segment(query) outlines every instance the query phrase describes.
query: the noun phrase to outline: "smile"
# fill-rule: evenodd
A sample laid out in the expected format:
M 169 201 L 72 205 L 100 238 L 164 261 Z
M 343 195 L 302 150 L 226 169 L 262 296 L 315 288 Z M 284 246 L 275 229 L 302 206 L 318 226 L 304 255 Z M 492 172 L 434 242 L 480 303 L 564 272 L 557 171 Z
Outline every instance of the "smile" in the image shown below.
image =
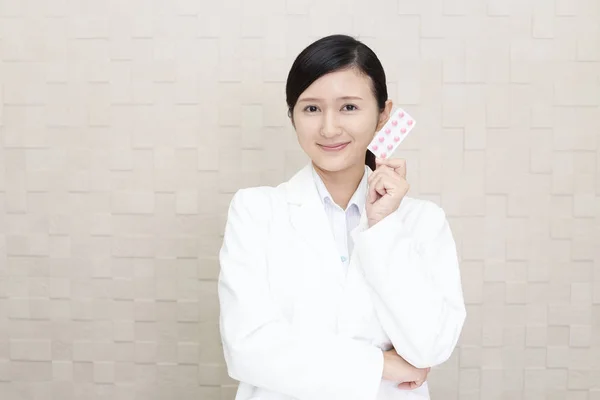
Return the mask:
M 329 152 L 333 152 L 342 150 L 351 142 L 347 142 L 345 143 L 336 144 L 330 145 L 323 145 L 319 144 L 320 147 L 324 150 Z

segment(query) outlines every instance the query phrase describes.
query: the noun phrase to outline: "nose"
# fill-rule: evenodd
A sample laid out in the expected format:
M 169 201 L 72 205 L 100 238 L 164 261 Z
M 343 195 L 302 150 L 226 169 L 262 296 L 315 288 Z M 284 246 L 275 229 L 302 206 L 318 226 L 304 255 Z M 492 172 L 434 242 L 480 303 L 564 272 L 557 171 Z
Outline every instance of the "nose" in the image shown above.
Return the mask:
M 320 134 L 326 138 L 331 138 L 340 135 L 342 131 L 337 118 L 332 112 L 323 113 L 323 116 Z

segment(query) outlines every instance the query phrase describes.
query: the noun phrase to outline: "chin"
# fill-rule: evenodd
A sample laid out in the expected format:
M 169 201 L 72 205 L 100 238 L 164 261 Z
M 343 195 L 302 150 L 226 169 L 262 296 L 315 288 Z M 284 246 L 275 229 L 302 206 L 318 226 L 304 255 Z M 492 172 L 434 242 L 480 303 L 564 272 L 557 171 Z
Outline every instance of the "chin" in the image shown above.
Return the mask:
M 313 158 L 313 163 L 318 167 L 323 170 L 330 172 L 336 172 L 345 170 L 354 166 L 357 162 L 352 161 L 346 157 L 319 157 L 317 158 Z

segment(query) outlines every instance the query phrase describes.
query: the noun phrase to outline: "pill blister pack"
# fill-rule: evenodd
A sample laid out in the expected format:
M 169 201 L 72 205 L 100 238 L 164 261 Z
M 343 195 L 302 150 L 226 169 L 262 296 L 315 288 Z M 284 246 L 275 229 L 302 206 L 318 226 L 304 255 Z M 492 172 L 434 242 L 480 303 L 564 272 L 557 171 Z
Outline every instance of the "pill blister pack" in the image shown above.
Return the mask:
M 407 112 L 400 108 L 397 108 L 392 114 L 381 130 L 376 133 L 368 148 L 376 157 L 383 159 L 388 158 L 397 148 L 408 135 L 411 130 L 415 127 L 416 122 Z

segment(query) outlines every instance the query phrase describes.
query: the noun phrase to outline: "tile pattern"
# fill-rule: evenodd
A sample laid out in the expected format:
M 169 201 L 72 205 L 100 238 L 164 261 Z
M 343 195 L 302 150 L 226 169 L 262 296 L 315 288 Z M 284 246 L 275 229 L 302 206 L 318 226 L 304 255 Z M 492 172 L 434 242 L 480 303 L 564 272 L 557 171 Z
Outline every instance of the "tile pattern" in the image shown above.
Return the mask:
M 280 183 L 306 162 L 286 117 L 283 85 L 293 58 L 309 41 L 337 31 L 358 36 L 377 51 L 388 72 L 390 96 L 419 119 L 419 127 L 396 154 L 408 159 L 412 194 L 441 203 L 449 215 L 459 246 L 469 315 L 459 347 L 449 362 L 431 372 L 434 399 L 600 399 L 600 2 L 593 0 L 385 0 L 376 2 L 328 0 L 110 1 L 0 0 L 0 399 L 186 399 L 233 400 L 236 387 L 223 366 L 217 323 L 216 260 L 229 199 L 238 187 Z

